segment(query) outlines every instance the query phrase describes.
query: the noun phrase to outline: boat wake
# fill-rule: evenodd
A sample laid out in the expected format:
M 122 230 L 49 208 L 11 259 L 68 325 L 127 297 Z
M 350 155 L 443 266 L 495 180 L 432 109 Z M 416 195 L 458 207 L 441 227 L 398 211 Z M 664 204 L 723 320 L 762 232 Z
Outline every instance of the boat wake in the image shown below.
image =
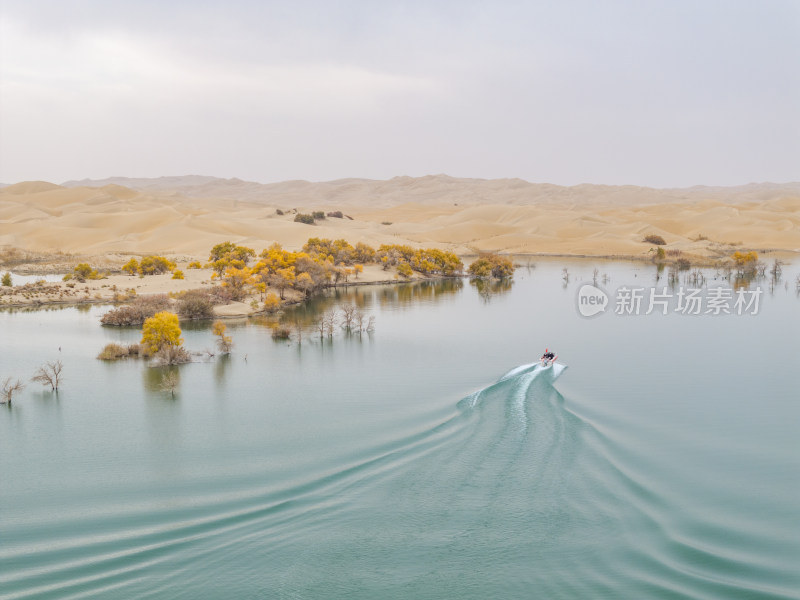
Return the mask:
M 653 483 L 632 472 L 624 459 L 626 448 L 565 406 L 565 397 L 552 385 L 567 366 L 532 363 L 514 367 L 490 385 L 463 398 L 448 414 L 417 425 L 411 433 L 353 450 L 351 454 L 294 471 L 290 482 L 276 478 L 277 469 L 267 461 L 256 461 L 234 478 L 190 479 L 180 482 L 188 491 L 169 503 L 152 503 L 142 497 L 108 503 L 102 510 L 76 512 L 70 527 L 57 528 L 45 521 L 6 523 L 0 563 L 10 566 L 0 573 L 0 599 L 114 597 L 248 597 L 305 598 L 443 598 L 530 597 L 532 590 L 546 598 L 621 597 L 607 573 L 617 573 L 637 592 L 627 597 L 692 597 L 688 590 L 703 588 L 705 597 L 737 597 L 734 588 L 721 584 L 720 573 L 743 566 L 720 550 L 676 534 L 661 514 Z

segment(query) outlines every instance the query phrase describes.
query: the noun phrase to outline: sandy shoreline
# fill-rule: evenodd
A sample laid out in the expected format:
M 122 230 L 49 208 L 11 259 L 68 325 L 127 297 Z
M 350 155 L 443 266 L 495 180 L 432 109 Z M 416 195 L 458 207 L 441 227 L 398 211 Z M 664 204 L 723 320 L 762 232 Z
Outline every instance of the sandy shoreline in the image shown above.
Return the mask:
M 99 187 L 61 186 L 45 182 L 26 182 L 0 188 L 0 270 L 45 274 L 69 272 L 77 262 L 88 262 L 98 270 L 113 273 L 107 279 L 60 285 L 48 291 L 28 289 L 0 296 L 5 306 L 59 302 L 108 302 L 128 289 L 140 294 L 175 292 L 210 285 L 210 271 L 185 268 L 190 261 L 206 262 L 211 246 L 227 240 L 260 251 L 276 242 L 289 250 L 300 250 L 309 237 L 344 239 L 353 244 L 405 244 L 414 247 L 434 247 L 455 252 L 466 262 L 483 250 L 525 257 L 547 257 L 650 260 L 655 247 L 642 239 L 648 234 L 663 236 L 669 257 L 684 256 L 696 264 L 714 264 L 737 250 L 756 250 L 763 258 L 790 258 L 800 255 L 800 184 L 762 184 L 730 188 L 691 188 L 683 190 L 657 190 L 627 186 L 576 186 L 569 188 L 511 180 L 488 181 L 434 176 L 420 178 L 399 177 L 387 181 L 349 180 L 322 183 L 294 182 L 267 185 L 216 179 L 202 185 L 181 185 L 192 178 L 171 178 L 168 185 L 158 180 L 130 180 L 139 190 L 109 182 Z M 174 281 L 169 274 L 140 278 L 114 274 L 129 258 L 150 254 L 165 255 L 178 263 L 186 278 Z M 341 211 L 342 218 L 330 216 L 311 225 L 294 222 L 296 213 Z M 393 281 L 394 274 L 368 265 L 360 281 Z
M 35 281 L 22 285 L 15 284 L 11 287 L 0 287 L 0 308 L 14 308 L 123 303 L 137 296 L 156 294 L 174 294 L 193 289 L 210 289 L 213 284 L 211 269 L 188 269 L 186 264 L 178 263 L 176 267 L 184 272 L 184 279 L 172 279 L 171 273 L 141 277 L 124 274 L 109 274 L 100 279 L 83 281 Z M 388 271 L 377 265 L 367 265 L 357 278 L 352 277 L 346 282 L 340 282 L 335 287 L 346 287 L 364 285 L 373 285 L 435 279 L 424 277 L 417 273 L 407 279 L 397 276 L 393 269 Z M 255 307 L 249 302 L 253 299 L 259 299 L 259 294 L 254 294 L 245 302 L 234 302 L 215 306 L 214 313 L 221 318 L 247 316 L 264 313 L 262 302 Z M 302 302 L 302 296 L 292 290 L 287 290 L 284 307 Z

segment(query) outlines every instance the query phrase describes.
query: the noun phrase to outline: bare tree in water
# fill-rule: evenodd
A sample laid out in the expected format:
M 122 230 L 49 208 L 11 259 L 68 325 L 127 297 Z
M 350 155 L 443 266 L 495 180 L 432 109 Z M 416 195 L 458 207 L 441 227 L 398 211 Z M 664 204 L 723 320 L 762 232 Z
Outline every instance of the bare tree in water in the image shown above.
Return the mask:
M 292 328 L 296 334 L 298 346 L 302 344 L 303 325 L 297 317 L 296 317 L 292 324 Z
M 40 383 L 45 386 L 49 385 L 51 387 L 51 391 L 58 391 L 60 383 L 62 378 L 63 364 L 61 360 L 48 362 L 37 370 L 31 380 L 32 382 Z
M 336 309 L 332 309 L 323 313 L 323 320 L 325 331 L 329 337 L 333 337 L 334 332 L 335 328 L 338 323 L 338 313 Z
M 4 403 L 11 404 L 13 396 L 16 392 L 21 391 L 25 386 L 18 378 L 14 381 L 11 377 L 7 377 L 0 388 L 0 403 Z
M 348 332 L 352 331 L 355 322 L 355 318 L 358 308 L 354 303 L 350 305 L 345 305 L 341 307 L 342 315 L 342 325 Z
M 176 390 L 179 384 L 179 374 L 175 371 L 170 371 L 163 374 L 161 380 L 160 385 L 160 389 L 166 392 L 170 392 L 171 396 L 174 398 Z

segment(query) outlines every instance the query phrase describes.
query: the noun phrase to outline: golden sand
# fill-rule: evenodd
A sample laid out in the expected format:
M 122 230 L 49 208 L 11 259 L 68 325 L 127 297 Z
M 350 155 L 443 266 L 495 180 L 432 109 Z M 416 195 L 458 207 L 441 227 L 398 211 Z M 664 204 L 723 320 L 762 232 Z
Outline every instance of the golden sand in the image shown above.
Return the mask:
M 727 251 L 730 243 L 746 249 L 800 252 L 800 187 L 796 184 L 674 190 L 657 190 L 627 186 L 586 186 L 563 187 L 512 180 L 477 180 L 432 176 L 420 178 L 399 177 L 386 181 L 354 180 L 321 183 L 293 182 L 265 185 L 219 179 L 207 185 L 136 190 L 112 183 L 101 187 L 65 187 L 43 182 L 24 182 L 0 189 L 0 245 L 46 252 L 59 251 L 89 256 L 156 253 L 205 260 L 210 247 L 227 239 L 259 250 L 275 242 L 295 251 L 310 237 L 346 238 L 350 243 L 404 243 L 450 249 L 463 256 L 484 250 L 508 253 L 646 257 L 652 246 L 641 241 L 645 234 L 662 235 L 669 248 L 709 257 Z M 351 218 L 328 218 L 313 226 L 293 222 L 295 211 L 305 212 L 341 210 Z

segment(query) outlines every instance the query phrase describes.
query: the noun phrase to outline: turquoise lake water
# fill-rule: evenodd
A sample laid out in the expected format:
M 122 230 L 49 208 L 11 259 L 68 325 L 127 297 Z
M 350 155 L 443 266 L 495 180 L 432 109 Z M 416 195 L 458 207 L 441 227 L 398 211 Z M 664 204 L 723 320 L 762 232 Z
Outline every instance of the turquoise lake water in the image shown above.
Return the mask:
M 784 266 L 784 278 L 773 287 L 767 280 L 750 284 L 762 290 L 756 314 L 684 314 L 673 310 L 680 288 L 701 287 L 682 280 L 667 288 L 651 265 L 553 260 L 518 270 L 512 284 L 481 289 L 465 281 L 362 287 L 330 294 L 297 312 L 305 320 L 336 304 L 356 302 L 376 318 L 374 333 L 323 340 L 307 330 L 301 342 L 273 342 L 265 319 L 229 321 L 234 353 L 180 366 L 176 398 L 158 388 L 164 371 L 137 360 L 108 363 L 94 359 L 106 342 L 138 342 L 139 330 L 102 328 L 98 319 L 109 307 L 0 313 L 0 380 L 11 374 L 27 380 L 46 360 L 62 359 L 66 378 L 57 396 L 30 382 L 10 407 L 0 404 L 0 598 L 698 598 L 800 598 L 800 300 L 794 283 L 800 264 Z M 616 314 L 621 289 L 642 289 L 645 313 L 651 287 L 671 295 L 665 316 L 658 304 L 650 314 Z M 578 314 L 578 289 L 591 282 L 594 265 L 611 300 L 607 310 L 591 319 Z M 568 368 L 553 385 L 531 368 L 512 369 L 533 363 L 548 345 Z M 185 346 L 196 351 L 214 347 L 209 323 L 184 327 Z M 720 287 L 737 296 L 730 283 L 707 271 L 704 302 Z

